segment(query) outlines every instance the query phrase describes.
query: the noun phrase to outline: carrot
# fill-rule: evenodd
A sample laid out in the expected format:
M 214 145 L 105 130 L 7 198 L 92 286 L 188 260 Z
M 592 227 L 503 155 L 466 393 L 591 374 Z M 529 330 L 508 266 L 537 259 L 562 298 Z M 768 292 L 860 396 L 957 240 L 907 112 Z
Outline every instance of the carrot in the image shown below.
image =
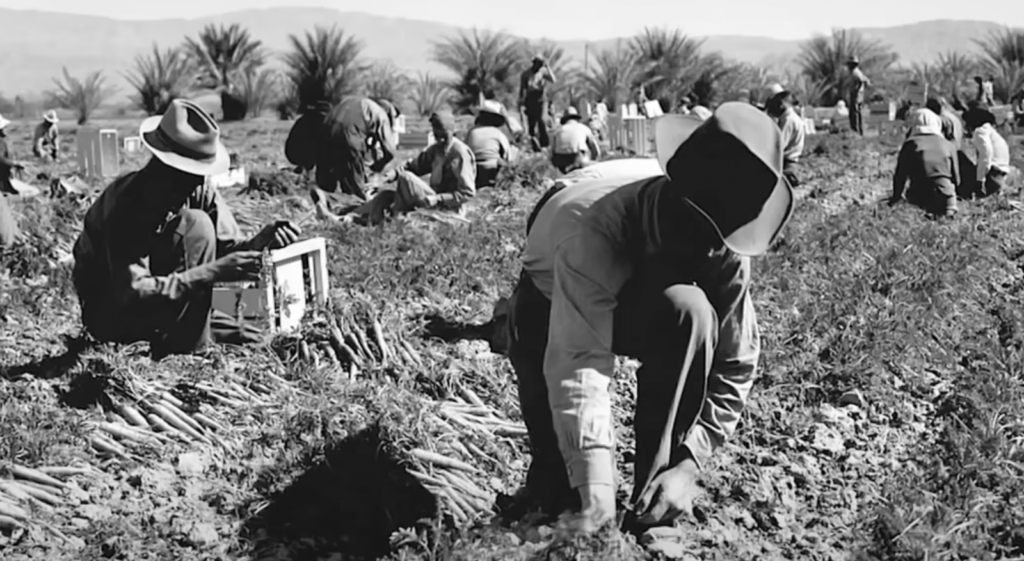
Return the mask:
M 110 423 L 96 423 L 98 429 L 114 437 L 142 444 L 153 444 L 154 441 L 129 429 L 125 425 L 121 425 Z
M 430 483 L 435 486 L 442 487 L 447 485 L 447 483 L 440 479 L 412 469 L 408 469 L 407 472 L 414 477 L 419 480 L 426 483 Z
M 400 357 L 402 362 L 407 366 L 414 367 L 415 363 L 411 356 L 399 340 L 394 346 L 397 351 L 398 356 Z
M 147 417 L 150 423 L 151 423 L 155 430 L 171 435 L 183 440 L 188 441 L 188 438 L 179 431 L 167 423 L 161 418 L 154 413 L 150 413 Z
M 228 432 L 223 425 L 221 425 L 209 417 L 201 413 L 193 413 L 193 418 L 205 427 L 213 431 L 220 432 Z
M 461 490 L 467 494 L 484 501 L 492 500 L 493 498 L 468 478 L 457 472 L 450 470 L 438 470 L 442 477 L 444 478 L 454 487 Z
M 468 521 L 470 518 L 468 513 L 464 510 L 462 508 L 454 498 L 454 492 L 447 487 L 440 487 L 438 495 L 444 498 L 449 508 L 450 513 L 457 523 L 462 523 Z
M 449 487 L 448 492 L 452 498 L 467 515 L 468 518 L 475 518 L 478 514 L 479 509 L 470 503 L 464 494 L 460 492 L 457 488 Z
M 0 480 L 0 491 L 15 501 L 27 501 L 32 497 L 24 489 L 13 480 L 7 480 Z M 2 502 L 5 497 L 0 495 L 0 502 Z
M 423 366 L 420 356 L 418 352 L 407 340 L 401 339 L 400 342 L 405 348 L 408 352 L 412 358 L 416 366 L 422 368 Z
M 471 389 L 463 384 L 459 383 L 458 388 L 463 397 L 470 403 L 480 408 L 490 409 L 476 393 Z
M 117 445 L 113 442 L 105 438 L 98 434 L 91 436 L 90 444 L 98 451 L 116 456 L 122 459 L 129 459 L 128 455 Z
M 9 472 L 17 478 L 40 483 L 63 489 L 67 487 L 65 483 L 37 470 L 13 464 L 12 463 L 9 467 Z
M 335 366 L 341 365 L 338 358 L 330 344 L 323 341 L 320 345 L 321 350 L 327 358 L 330 363 Z
M 299 356 L 302 361 L 307 362 L 311 362 L 311 359 L 309 346 L 305 340 L 301 340 L 299 344 Z
M 335 326 L 331 327 L 330 341 L 332 346 L 339 357 L 343 357 L 351 363 L 361 367 L 362 363 L 355 350 L 348 346 L 344 341 L 340 329 Z
M 11 517 L 3 515 L 0 515 L 0 528 L 7 529 L 18 529 L 22 528 L 22 524 L 17 520 Z
M 358 338 L 351 332 L 346 332 L 344 336 L 344 340 L 360 357 L 360 359 L 373 360 L 373 358 L 362 346 Z
M 443 467 L 471 472 L 479 472 L 478 469 L 460 460 L 454 459 L 437 453 L 422 449 L 412 449 L 410 453 L 413 457 L 423 462 L 432 464 L 439 467 Z
M 168 392 L 163 392 L 158 396 L 176 407 L 180 408 L 184 406 L 183 402 Z
M 371 346 L 368 339 L 365 334 L 361 329 L 354 330 L 355 335 L 360 342 L 361 346 L 366 350 L 367 356 L 370 360 L 375 360 L 375 355 Z M 380 360 L 384 359 L 383 354 Z
M 210 441 L 173 413 L 167 409 L 161 404 L 155 404 L 152 406 L 155 415 L 162 419 L 169 425 L 173 427 L 183 434 L 202 443 L 211 444 Z
M 51 466 L 42 466 L 37 468 L 37 471 L 50 475 L 57 476 L 87 475 L 96 473 L 96 470 L 90 466 L 88 467 Z
M 382 356 L 382 360 L 386 362 L 392 359 L 391 351 L 385 340 L 382 327 L 377 318 L 376 317 L 372 319 L 371 328 Z
M 52 506 L 58 506 L 64 502 L 61 498 L 48 491 L 34 487 L 24 485 L 20 485 L 15 482 L 5 482 L 0 484 L 4 490 L 13 495 L 18 491 L 28 498 L 34 499 Z
M 176 417 L 187 424 L 195 430 L 201 433 L 203 430 L 202 426 L 189 415 L 176 406 L 168 402 L 164 401 L 158 404 L 162 406 Z
M 244 402 L 226 397 L 217 393 L 209 392 L 208 390 L 207 394 L 216 401 L 221 404 L 236 408 L 244 406 L 245 404 Z
M 130 423 L 135 426 L 143 428 L 149 428 L 149 425 L 139 411 L 129 404 L 121 403 L 117 405 L 118 412 Z

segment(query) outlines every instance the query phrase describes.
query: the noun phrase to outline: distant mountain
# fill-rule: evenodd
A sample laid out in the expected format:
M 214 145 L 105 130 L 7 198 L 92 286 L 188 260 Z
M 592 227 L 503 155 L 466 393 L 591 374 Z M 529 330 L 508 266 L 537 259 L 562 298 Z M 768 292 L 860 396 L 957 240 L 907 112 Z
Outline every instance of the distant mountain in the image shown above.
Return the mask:
M 288 48 L 288 34 L 298 34 L 317 25 L 326 26 L 336 25 L 358 36 L 365 44 L 364 56 L 373 59 L 390 59 L 398 66 L 407 70 L 440 73 L 446 71 L 430 60 L 431 41 L 458 33 L 462 29 L 441 23 L 394 18 L 320 8 L 279 8 L 238 12 L 194 20 L 126 21 L 90 16 L 0 9 L 3 31 L 0 35 L 0 92 L 6 96 L 33 95 L 50 88 L 64 65 L 76 77 L 101 68 L 127 94 L 128 88 L 122 74 L 131 68 L 135 57 L 150 50 L 154 42 L 162 46 L 178 45 L 186 35 L 194 35 L 208 23 L 240 23 L 272 50 L 282 51 Z M 950 50 L 977 51 L 974 41 L 1000 28 L 999 24 L 976 21 L 932 21 L 896 27 L 863 29 L 865 33 L 892 45 L 905 63 L 934 60 L 940 53 Z M 800 42 L 742 36 L 712 36 L 706 38 L 706 48 L 719 51 L 731 58 L 752 63 L 788 61 L 798 51 Z M 567 54 L 578 61 L 583 61 L 587 41 L 561 41 Z M 588 42 L 592 51 L 614 45 L 616 39 Z

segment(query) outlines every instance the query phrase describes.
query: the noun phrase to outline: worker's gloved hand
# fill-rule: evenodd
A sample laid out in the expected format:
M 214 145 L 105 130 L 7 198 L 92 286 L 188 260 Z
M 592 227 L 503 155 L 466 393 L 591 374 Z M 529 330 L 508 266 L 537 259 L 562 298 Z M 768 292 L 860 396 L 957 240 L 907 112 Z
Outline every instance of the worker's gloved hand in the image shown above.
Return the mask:
M 692 515 L 693 501 L 701 492 L 697 484 L 698 468 L 693 459 L 686 459 L 674 467 L 660 473 L 636 503 L 635 508 L 639 523 L 645 525 L 653 525 L 672 521 L 685 514 Z
M 262 262 L 262 251 L 237 251 L 220 258 L 209 265 L 214 282 L 221 282 L 254 281 L 259 279 Z
M 257 250 L 263 250 L 264 248 L 277 249 L 281 248 L 296 242 L 301 234 L 301 229 L 297 226 L 288 221 L 278 221 L 265 227 L 250 241 L 250 249 Z

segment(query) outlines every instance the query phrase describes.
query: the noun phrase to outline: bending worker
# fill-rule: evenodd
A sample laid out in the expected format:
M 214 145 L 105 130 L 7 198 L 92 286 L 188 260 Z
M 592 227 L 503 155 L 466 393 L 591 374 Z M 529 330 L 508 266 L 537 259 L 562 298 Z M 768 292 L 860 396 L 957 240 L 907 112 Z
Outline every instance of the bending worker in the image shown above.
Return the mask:
M 771 119 L 749 103 L 723 103 L 707 122 L 677 114 L 663 116 L 656 124 L 657 159 L 628 159 L 598 163 L 567 175 L 541 199 L 528 222 L 523 270 L 509 305 L 510 358 L 517 374 L 522 413 L 528 429 L 533 458 L 519 502 L 556 516 L 565 509 L 579 510 L 577 528 L 587 533 L 616 518 L 616 473 L 610 385 L 618 354 L 640 359 L 635 420 L 636 442 L 632 511 L 641 527 L 669 522 L 691 510 L 700 469 L 706 469 L 713 453 L 734 432 L 752 386 L 761 346 L 752 296 L 750 258 L 771 248 L 792 212 L 794 196 L 783 174 L 780 132 Z
M 512 149 L 509 138 L 501 129 L 507 125 L 507 121 L 503 107 L 499 102 L 492 100 L 485 100 L 481 105 L 473 127 L 467 132 L 465 143 L 473 153 L 476 161 L 476 188 L 489 187 L 494 185 L 501 168 L 508 164 L 512 157 Z
M 950 217 L 957 213 L 956 190 L 961 181 L 957 148 L 943 136 L 941 118 L 930 109 L 922 108 L 913 113 L 910 134 L 900 151 L 893 179 L 893 191 L 891 203 L 896 203 L 905 199 L 938 215 Z M 909 180 L 911 188 L 905 193 L 906 185 Z
M 564 174 L 585 166 L 590 162 L 599 160 L 600 154 L 600 148 L 593 132 L 588 126 L 582 123 L 582 119 L 577 110 L 570 106 L 561 117 L 561 126 L 555 133 L 552 144 L 552 163 L 560 172 Z

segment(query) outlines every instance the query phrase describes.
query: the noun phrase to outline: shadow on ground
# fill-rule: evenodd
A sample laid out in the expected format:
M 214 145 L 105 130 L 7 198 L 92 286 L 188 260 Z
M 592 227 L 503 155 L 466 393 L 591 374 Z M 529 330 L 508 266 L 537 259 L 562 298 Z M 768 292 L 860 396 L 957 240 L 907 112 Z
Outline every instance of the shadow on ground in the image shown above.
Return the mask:
M 327 557 L 349 560 L 376 559 L 387 555 L 391 550 L 390 537 L 397 529 L 412 527 L 436 515 L 438 507 L 435 498 L 392 457 L 385 452 L 378 427 L 371 427 L 338 442 L 329 449 L 320 463 L 300 476 L 289 487 L 269 499 L 271 504 L 245 523 L 243 538 L 253 542 L 255 560 L 313 559 Z
M 506 323 L 508 311 L 508 299 L 501 298 L 495 306 L 492 319 L 484 323 L 475 324 L 452 320 L 435 313 L 428 314 L 423 317 L 424 325 L 422 333 L 424 338 L 440 340 L 449 343 L 461 340 L 482 340 L 488 342 L 493 353 L 506 354 L 508 347 L 508 331 Z
M 62 353 L 35 360 L 25 364 L 0 369 L 0 378 L 11 379 L 27 374 L 42 379 L 50 379 L 62 377 L 76 367 L 80 362 L 82 353 L 94 346 L 94 342 L 85 336 L 65 337 L 66 350 Z

